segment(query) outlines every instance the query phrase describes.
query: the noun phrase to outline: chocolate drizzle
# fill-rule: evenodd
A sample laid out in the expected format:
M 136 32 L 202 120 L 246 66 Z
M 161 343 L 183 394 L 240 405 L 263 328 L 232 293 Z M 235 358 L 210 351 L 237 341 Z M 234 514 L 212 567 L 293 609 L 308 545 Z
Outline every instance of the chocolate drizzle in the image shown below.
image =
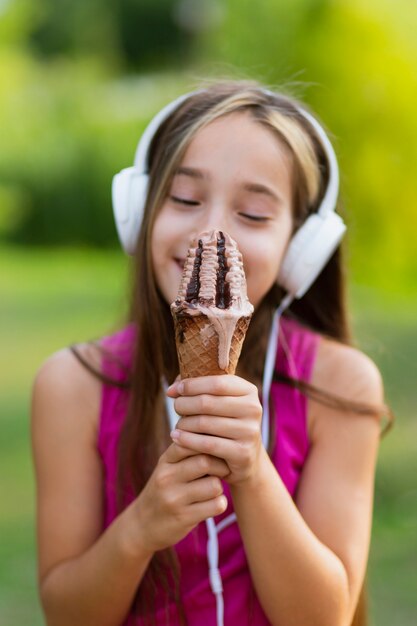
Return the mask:
M 194 304 L 198 303 L 198 299 L 200 288 L 200 271 L 202 259 L 203 244 L 201 239 L 199 239 L 195 254 L 195 258 L 191 277 L 190 281 L 187 287 L 186 297 L 185 299 L 187 303 Z
M 228 268 L 225 253 L 225 238 L 223 232 L 219 231 L 219 236 L 217 239 L 218 270 L 216 288 L 216 301 L 215 305 L 220 309 L 226 309 L 230 307 L 230 289 L 229 284 L 225 281 Z

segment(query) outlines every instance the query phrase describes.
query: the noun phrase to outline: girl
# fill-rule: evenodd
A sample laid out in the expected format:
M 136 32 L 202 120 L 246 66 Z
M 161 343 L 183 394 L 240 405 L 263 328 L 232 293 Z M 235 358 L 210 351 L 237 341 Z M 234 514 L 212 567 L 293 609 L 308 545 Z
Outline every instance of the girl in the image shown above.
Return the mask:
M 98 341 L 60 350 L 42 365 L 34 381 L 32 430 L 38 493 L 39 585 L 48 626 L 109 626 L 150 624 L 343 626 L 366 623 L 361 597 L 370 539 L 374 476 L 384 398 L 377 366 L 352 346 L 344 296 L 344 274 L 339 243 L 345 227 L 334 211 L 337 197 L 337 164 L 328 139 L 316 120 L 296 101 L 250 82 L 221 82 L 177 100 L 155 118 L 139 143 L 135 166 L 115 177 L 113 200 L 119 234 L 124 248 L 135 256 L 135 274 L 129 317 L 123 329 Z M 209 376 L 180 381 L 169 304 L 175 299 L 189 242 L 197 233 L 215 228 L 228 232 L 237 242 L 244 260 L 249 298 L 255 309 L 235 376 Z

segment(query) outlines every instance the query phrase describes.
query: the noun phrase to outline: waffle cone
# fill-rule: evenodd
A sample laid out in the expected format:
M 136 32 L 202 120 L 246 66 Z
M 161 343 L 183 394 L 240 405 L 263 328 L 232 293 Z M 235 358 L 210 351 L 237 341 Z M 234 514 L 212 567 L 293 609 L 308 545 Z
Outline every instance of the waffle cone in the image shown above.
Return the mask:
M 225 371 L 219 367 L 219 341 L 217 333 L 207 316 L 203 314 L 190 316 L 174 314 L 175 336 L 181 378 L 187 378 L 211 375 L 226 374 L 235 374 L 236 368 L 251 316 L 239 318 L 232 339 L 229 358 L 229 363 Z

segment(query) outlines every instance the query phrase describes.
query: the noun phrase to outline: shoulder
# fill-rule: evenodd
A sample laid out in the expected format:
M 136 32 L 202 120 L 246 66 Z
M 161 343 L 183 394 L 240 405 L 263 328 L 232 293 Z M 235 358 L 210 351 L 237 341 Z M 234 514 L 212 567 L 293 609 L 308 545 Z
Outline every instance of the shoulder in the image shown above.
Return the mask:
M 73 394 L 84 399 L 91 400 L 95 393 L 96 394 L 101 382 L 74 354 L 70 348 L 66 347 L 54 353 L 45 359 L 37 371 L 34 380 L 34 389 L 45 391 L 68 394 Z M 99 350 L 93 345 L 87 343 L 85 344 L 77 344 L 74 346 L 77 352 L 86 364 L 100 373 L 101 367 L 101 360 Z
M 312 384 L 328 392 L 350 399 L 355 399 L 359 401 L 379 404 L 383 403 L 383 387 L 381 374 L 378 368 L 371 358 L 356 348 L 336 341 L 326 337 L 322 337 L 318 345 L 316 360 L 312 374 Z
M 101 532 L 103 507 L 102 494 L 102 465 L 97 445 L 98 418 L 100 409 L 101 381 L 86 369 L 77 359 L 68 347 L 51 355 L 39 366 L 33 385 L 31 413 L 31 427 L 32 449 L 36 483 L 37 527 L 39 562 L 39 576 L 42 581 L 55 565 L 82 553 L 94 542 Z M 97 360 L 94 350 L 89 344 L 78 344 L 77 349 L 86 360 Z
M 357 348 L 343 344 L 326 337 L 321 337 L 318 348 L 310 382 L 315 387 L 325 394 L 333 396 L 346 403 L 371 405 L 375 407 L 382 407 L 384 400 L 383 382 L 379 369 L 371 359 Z M 337 402 L 332 407 L 326 406 L 316 400 L 309 400 L 309 432 L 313 440 L 318 429 L 328 422 L 330 417 L 334 423 L 336 417 L 343 421 L 351 421 L 353 416 L 359 417 L 352 405 L 352 410 L 345 409 L 337 410 Z M 358 420 L 354 421 L 364 422 L 369 420 Z
M 89 437 L 94 437 L 97 429 L 101 398 L 101 380 L 93 374 L 80 362 L 69 348 L 64 348 L 49 356 L 40 366 L 36 373 L 33 383 L 32 392 L 32 417 L 33 425 L 39 427 L 75 429 Z M 97 349 L 89 344 L 77 344 L 76 349 L 83 360 L 93 368 L 100 371 L 100 358 Z

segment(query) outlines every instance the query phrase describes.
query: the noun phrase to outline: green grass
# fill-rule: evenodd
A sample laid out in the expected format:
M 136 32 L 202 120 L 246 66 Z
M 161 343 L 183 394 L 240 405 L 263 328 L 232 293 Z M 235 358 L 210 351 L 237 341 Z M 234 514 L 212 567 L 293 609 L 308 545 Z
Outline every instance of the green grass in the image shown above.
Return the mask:
M 415 415 L 417 404 L 417 381 L 415 359 L 417 351 L 417 300 L 414 295 L 391 292 L 379 293 L 369 288 L 356 286 L 352 291 L 353 322 L 360 347 L 376 361 L 383 375 L 387 400 L 396 416 L 395 427 L 381 443 L 376 477 L 374 519 L 369 568 L 370 603 L 374 626 L 410 626 L 416 624 L 417 604 L 417 486 L 417 422 Z
M 42 626 L 43 621 L 37 597 L 34 525 L 34 488 L 30 453 L 28 420 L 31 385 L 36 370 L 47 356 L 70 343 L 100 336 L 116 328 L 124 313 L 129 264 L 121 253 L 84 250 L 25 250 L 0 247 L 0 344 L 3 350 L 0 365 L 0 470 L 1 480 L 0 551 L 0 626 Z M 369 581 L 373 619 L 377 626 L 413 626 L 417 612 L 417 463 L 417 422 L 414 418 L 417 396 L 415 357 L 417 350 L 417 304 L 404 294 L 382 294 L 357 285 L 351 292 L 354 325 L 361 347 L 376 360 L 384 376 L 388 399 L 398 417 L 396 427 L 382 443 L 376 483 L 374 524 L 369 573 Z

